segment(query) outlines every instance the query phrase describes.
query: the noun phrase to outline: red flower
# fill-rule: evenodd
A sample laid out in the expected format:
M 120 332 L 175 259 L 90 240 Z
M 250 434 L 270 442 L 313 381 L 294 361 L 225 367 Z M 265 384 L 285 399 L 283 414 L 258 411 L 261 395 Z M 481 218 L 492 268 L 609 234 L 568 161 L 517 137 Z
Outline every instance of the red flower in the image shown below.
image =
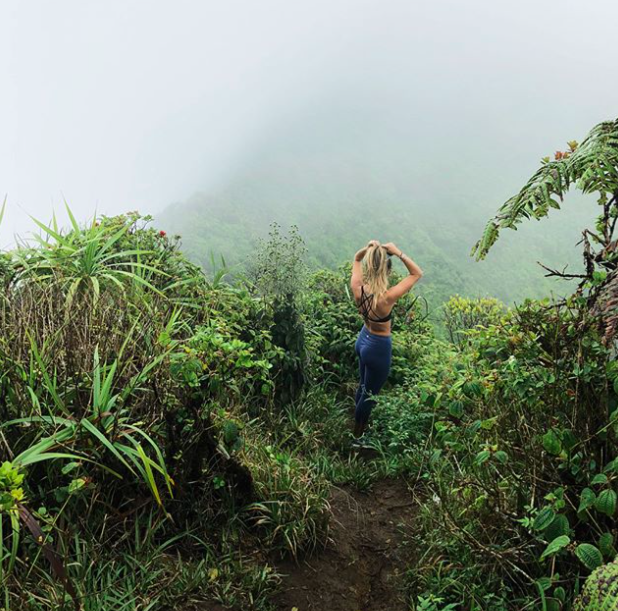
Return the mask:
M 166 236 L 166 232 L 162 230 L 158 232 L 160 237 L 164 237 Z

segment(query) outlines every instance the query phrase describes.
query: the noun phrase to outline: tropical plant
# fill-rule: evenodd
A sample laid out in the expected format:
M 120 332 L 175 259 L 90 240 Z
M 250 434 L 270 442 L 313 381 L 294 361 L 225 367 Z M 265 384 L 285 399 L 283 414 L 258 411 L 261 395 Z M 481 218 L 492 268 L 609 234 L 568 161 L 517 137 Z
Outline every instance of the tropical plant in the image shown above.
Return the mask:
M 618 119 L 603 122 L 594 127 L 580 145 L 574 141 L 568 143 L 569 151 L 557 151 L 553 161 L 549 157 L 543 158 L 541 166 L 518 193 L 505 202 L 494 218 L 489 221 L 482 237 L 475 245 L 472 252 L 479 260 L 484 258 L 498 238 L 500 230 L 504 228 L 515 229 L 518 224 L 529 218 L 541 219 L 547 215 L 550 208 L 559 208 L 567 191 L 574 185 L 585 194 L 595 193 L 601 210 L 594 229 L 584 229 L 582 239 L 585 271 L 580 274 L 571 274 L 546 268 L 550 276 L 580 279 L 579 289 L 590 289 L 589 309 L 600 317 L 605 342 L 610 343 L 618 329 L 618 250 L 614 232 L 618 218 Z
M 484 258 L 499 236 L 500 230 L 506 228 L 513 229 L 524 220 L 530 218 L 540 219 L 546 216 L 551 208 L 558 209 L 566 193 L 573 184 L 584 193 L 597 193 L 599 203 L 602 207 L 600 234 L 590 235 L 602 249 L 601 253 L 611 245 L 611 234 L 615 223 L 606 221 L 616 217 L 618 202 L 616 198 L 618 194 L 618 119 L 603 122 L 594 127 L 580 145 L 574 141 L 568 143 L 569 150 L 565 152 L 557 152 L 553 161 L 548 156 L 542 160 L 542 165 L 518 193 L 505 202 L 493 219 L 489 221 L 482 237 L 474 247 L 473 252 L 479 258 Z
M 455 295 L 446 302 L 443 307 L 444 324 L 450 341 L 458 346 L 466 341 L 467 332 L 479 326 L 486 326 L 498 323 L 500 319 L 506 312 L 506 306 L 496 299 L 492 298 L 482 298 L 470 299 Z
M 606 564 L 595 569 L 587 578 L 580 596 L 576 601 L 573 608 L 574 611 L 609 611 L 618 608 L 618 561 L 614 561 Z
M 178 240 L 147 226 L 148 219 L 133 214 L 97 219 L 81 229 L 73 219 L 69 230 L 36 222 L 42 233 L 34 246 L 23 245 L 0 260 L 4 290 L 0 304 L 0 515 L 0 585 L 4 608 L 36 611 L 71 608 L 79 600 L 85 609 L 141 610 L 156 604 L 178 606 L 188 600 L 214 600 L 247 608 L 263 609 L 278 579 L 267 563 L 239 558 L 235 544 L 244 535 L 260 554 L 274 550 L 295 554 L 314 549 L 328 537 L 328 474 L 361 482 L 369 481 L 360 461 L 346 471 L 344 453 L 346 420 L 338 403 L 319 385 L 308 389 L 307 299 L 303 268 L 273 267 L 257 284 L 228 276 L 224 267 L 210 279 L 181 255 Z M 319 469 L 311 459 L 325 447 L 329 464 Z M 156 589 L 156 575 L 167 587 Z M 325 362 L 324 355 L 316 355 L 315 364 Z M 103 587 L 100 601 L 92 592 Z

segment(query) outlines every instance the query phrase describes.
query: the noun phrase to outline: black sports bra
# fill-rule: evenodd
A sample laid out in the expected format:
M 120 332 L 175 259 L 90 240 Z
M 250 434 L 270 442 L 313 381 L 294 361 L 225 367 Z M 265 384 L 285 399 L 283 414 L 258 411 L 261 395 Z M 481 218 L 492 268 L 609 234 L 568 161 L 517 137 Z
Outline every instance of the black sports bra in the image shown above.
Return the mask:
M 377 317 L 377 313 L 375 311 L 372 306 L 373 296 L 366 293 L 363 286 L 361 288 L 361 295 L 358 307 L 361 315 L 365 322 L 384 323 L 392 320 L 393 316 L 392 309 L 387 316 L 381 317 Z M 376 315 L 374 318 L 371 314 Z

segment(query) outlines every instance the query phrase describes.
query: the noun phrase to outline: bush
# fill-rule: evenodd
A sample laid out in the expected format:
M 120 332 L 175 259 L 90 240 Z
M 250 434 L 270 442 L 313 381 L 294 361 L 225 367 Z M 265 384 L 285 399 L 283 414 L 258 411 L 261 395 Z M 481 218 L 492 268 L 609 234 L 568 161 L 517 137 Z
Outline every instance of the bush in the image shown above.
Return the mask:
M 502 324 L 479 328 L 470 334 L 469 349 L 463 352 L 439 404 L 428 463 L 430 491 L 439 503 L 427 517 L 427 539 L 439 541 L 424 560 L 429 564 L 447 556 L 457 563 L 465 552 L 466 584 L 472 574 L 499 589 L 507 586 L 520 603 L 539 592 L 548 600 L 573 589 L 573 579 L 581 570 L 592 570 L 606 557 L 615 553 L 612 530 L 616 493 L 613 482 L 617 444 L 614 409 L 616 398 L 613 385 L 617 372 L 593 327 L 588 326 L 575 300 L 567 308 L 529 302 Z M 449 600 L 455 601 L 462 593 L 453 586 Z
M 264 304 L 270 309 L 272 320 L 271 330 L 273 342 L 280 350 L 273 374 L 277 381 L 275 392 L 278 404 L 287 404 L 299 396 L 306 382 L 308 357 L 305 341 L 305 335 L 301 317 L 301 302 L 305 291 L 306 267 L 305 261 L 306 249 L 296 227 L 291 228 L 288 236 L 282 236 L 279 227 L 276 223 L 272 225 L 268 241 L 261 242 L 249 270 L 254 292 L 264 299 Z
M 39 247 L 21 248 L 0 259 L 0 280 L 5 288 L 0 301 L 0 500 L 0 569 L 5 608 L 65 609 L 96 580 L 109 578 L 104 570 L 97 576 L 87 570 L 78 554 L 94 554 L 104 564 L 116 557 L 115 579 L 136 610 L 154 592 L 143 570 L 140 584 L 130 577 L 139 561 L 167 580 L 170 565 L 165 556 L 181 546 L 185 555 L 180 569 L 190 582 L 205 572 L 194 549 L 180 544 L 194 528 L 217 524 L 205 537 L 208 549 L 222 549 L 224 537 L 236 537 L 239 526 L 272 534 L 259 545 L 286 546 L 294 552 L 312 547 L 324 535 L 328 518 L 325 481 L 311 479 L 311 470 L 296 458 L 284 463 L 260 446 L 252 451 L 269 466 L 268 472 L 246 449 L 247 427 L 255 415 L 269 412 L 288 372 L 282 364 L 293 362 L 302 373 L 304 343 L 292 344 L 283 332 L 282 308 L 255 297 L 243 284 L 225 285 L 222 273 L 210 281 L 178 252 L 178 240 L 148 227 L 146 219 L 131 215 L 97 220 L 83 229 L 74 224 L 68 233 L 44 225 Z M 229 586 L 198 588 L 199 595 L 237 603 L 269 593 L 276 579 L 264 572 L 262 586 L 249 579 L 232 601 Z M 131 532 L 143 529 L 152 537 L 170 541 L 151 563 L 145 546 L 130 546 Z M 251 502 L 256 512 L 262 502 L 261 521 L 234 521 Z M 181 600 L 182 592 L 170 586 L 165 601 Z M 244 568 L 228 563 L 242 581 Z
M 443 306 L 443 314 L 444 324 L 450 341 L 458 346 L 467 341 L 468 332 L 480 326 L 485 327 L 498 324 L 501 318 L 506 312 L 506 306 L 498 300 L 493 298 L 477 298 L 473 299 L 461 297 L 457 295 L 450 298 Z

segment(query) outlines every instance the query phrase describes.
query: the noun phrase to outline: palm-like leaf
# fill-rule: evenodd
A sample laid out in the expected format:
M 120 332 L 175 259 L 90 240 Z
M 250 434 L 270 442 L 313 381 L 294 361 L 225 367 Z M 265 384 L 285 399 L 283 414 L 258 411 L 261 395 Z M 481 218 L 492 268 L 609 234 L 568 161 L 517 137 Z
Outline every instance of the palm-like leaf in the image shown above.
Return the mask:
M 573 184 L 584 193 L 599 192 L 599 203 L 604 203 L 612 195 L 618 191 L 618 119 L 604 122 L 594 127 L 580 146 L 567 157 L 546 163 L 539 168 L 517 195 L 513 196 L 505 202 L 494 217 L 488 223 L 483 234 L 472 250 L 477 259 L 483 259 L 499 237 L 500 230 L 506 228 L 513 229 L 524 220 L 530 218 L 540 219 L 547 215 L 550 208 L 560 208 L 560 203 L 569 189 Z

